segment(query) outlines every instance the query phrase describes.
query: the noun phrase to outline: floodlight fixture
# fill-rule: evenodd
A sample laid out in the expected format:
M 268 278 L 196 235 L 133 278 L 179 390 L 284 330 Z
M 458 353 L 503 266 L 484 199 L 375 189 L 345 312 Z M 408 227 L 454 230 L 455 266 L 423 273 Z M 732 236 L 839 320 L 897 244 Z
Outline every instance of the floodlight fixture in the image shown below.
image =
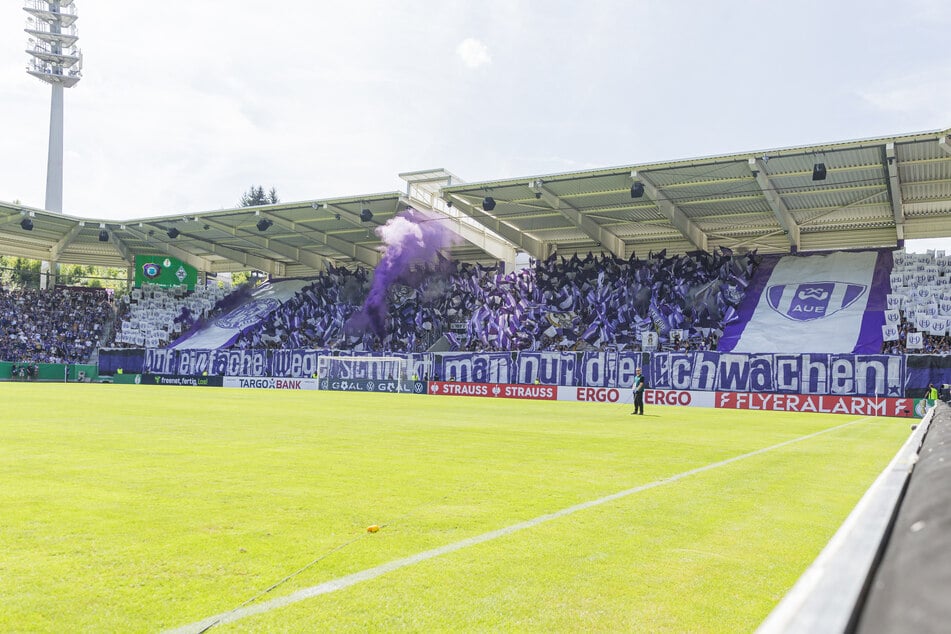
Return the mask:
M 34 225 L 32 219 L 28 217 L 24 217 L 20 223 L 21 228 L 26 231 L 33 231 Z
M 827 175 L 827 168 L 823 162 L 818 162 L 813 165 L 812 181 L 821 181 L 826 179 Z
M 630 190 L 630 195 L 632 199 L 640 198 L 644 196 L 645 190 L 643 183 L 639 181 L 635 181 L 632 186 Z
M 82 53 L 76 45 L 79 38 L 75 24 L 78 17 L 74 0 L 24 0 L 23 8 L 28 14 L 25 31 L 28 35 L 28 46 L 26 51 L 30 56 L 26 69 L 28 74 L 51 85 L 52 94 L 50 119 L 45 209 L 52 212 L 62 213 L 63 167 L 63 151 L 64 89 L 74 86 L 82 77 Z
M 98 234 L 98 240 L 101 242 L 108 242 L 109 240 L 109 235 L 107 230 L 105 229 L 100 229 L 99 233 Z
M 373 217 L 372 211 L 368 208 L 363 208 L 360 214 L 360 218 L 362 222 L 370 222 Z
M 265 218 L 261 218 L 256 224 L 258 231 L 264 232 L 273 225 L 273 221 L 269 219 Z
M 496 202 L 493 197 L 487 196 L 483 199 L 482 206 L 483 210 L 488 212 L 494 210 L 496 206 Z
M 167 234 L 170 239 L 174 239 L 178 237 L 180 235 L 180 231 L 177 228 L 173 227 L 167 230 Z

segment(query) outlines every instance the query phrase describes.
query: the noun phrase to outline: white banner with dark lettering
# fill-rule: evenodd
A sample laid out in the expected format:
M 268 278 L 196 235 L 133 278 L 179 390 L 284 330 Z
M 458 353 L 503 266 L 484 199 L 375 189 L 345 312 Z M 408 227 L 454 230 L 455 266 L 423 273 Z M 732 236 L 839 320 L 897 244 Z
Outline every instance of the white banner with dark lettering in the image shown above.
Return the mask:
M 766 350 L 785 353 L 806 351 L 832 353 L 868 353 L 881 350 L 881 327 L 889 286 L 888 268 L 884 262 L 879 262 L 880 252 L 868 251 L 855 253 L 841 252 L 825 255 L 785 256 L 776 263 L 767 279 L 760 282 L 755 292 L 750 292 L 739 310 L 740 322 L 729 327 L 721 341 L 721 350 L 736 352 L 754 352 Z M 872 309 L 876 314 L 865 314 L 871 297 L 874 301 Z
M 318 383 L 317 379 L 296 379 L 265 377 L 223 377 L 223 386 L 227 388 L 244 388 L 278 390 L 318 390 Z
M 572 387 L 560 386 L 557 392 L 558 401 L 588 402 L 613 404 L 618 403 L 633 404 L 633 393 L 631 389 L 613 388 L 579 387 Z M 656 405 L 708 407 L 715 407 L 715 393 L 683 390 L 669 390 L 647 389 L 644 394 L 644 401 L 646 405 Z
M 656 389 L 821 394 L 879 396 L 902 396 L 905 358 L 899 355 L 811 354 L 753 354 L 700 352 L 656 353 L 652 355 L 647 375 L 649 385 Z

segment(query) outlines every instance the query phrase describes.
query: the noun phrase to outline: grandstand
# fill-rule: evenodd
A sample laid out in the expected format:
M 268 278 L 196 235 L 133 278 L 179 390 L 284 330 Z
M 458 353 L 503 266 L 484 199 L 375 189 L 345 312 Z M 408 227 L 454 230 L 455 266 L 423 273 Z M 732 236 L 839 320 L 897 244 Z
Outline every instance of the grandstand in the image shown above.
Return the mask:
M 447 170 L 402 173 L 406 191 L 199 213 L 114 221 L 55 214 L 13 203 L 0 203 L 0 253 L 57 262 L 132 267 L 135 254 L 169 254 L 208 274 L 255 269 L 277 278 L 313 276 L 330 265 L 375 267 L 381 259 L 381 240 L 374 230 L 407 208 L 442 213 L 463 242 L 450 249 L 453 260 L 491 265 L 501 261 L 512 271 L 519 251 L 543 262 L 553 253 L 567 258 L 601 252 L 623 259 L 665 251 L 670 255 L 724 248 L 769 254 L 900 246 L 906 240 L 951 235 L 951 130 L 929 132 L 622 167 L 464 184 Z M 817 155 L 823 156 L 824 179 L 812 180 Z M 33 230 L 22 230 L 20 220 L 32 217 Z M 262 218 L 273 222 L 263 232 L 256 226 Z M 100 225 L 104 225 L 109 241 L 99 241 Z
M 177 282 L 141 281 L 117 301 L 116 315 L 104 297 L 63 290 L 0 293 L 3 361 L 59 364 L 40 378 L 70 379 L 70 364 L 93 363 L 97 373 L 114 381 L 166 385 L 373 392 L 627 403 L 635 369 L 643 367 L 651 388 L 651 405 L 697 405 L 720 409 L 751 409 L 919 418 L 935 403 L 924 398 L 929 384 L 951 384 L 948 332 L 951 324 L 951 254 L 910 255 L 903 250 L 906 240 L 951 235 L 951 129 L 880 138 L 469 184 L 443 169 L 404 173 L 405 191 L 115 222 L 90 220 L 0 202 L 0 253 L 57 262 L 124 267 L 153 281 L 170 272 Z M 217 273 L 261 271 L 268 281 L 233 289 L 216 284 Z M 387 229 L 401 222 L 415 231 L 418 257 L 405 257 L 410 243 L 394 246 Z M 57 348 L 48 350 L 43 335 L 54 330 Z M 9 363 L 0 366 L 0 379 L 13 375 Z M 12 328 L 34 320 L 31 332 Z M 453 235 L 439 243 L 440 230 Z

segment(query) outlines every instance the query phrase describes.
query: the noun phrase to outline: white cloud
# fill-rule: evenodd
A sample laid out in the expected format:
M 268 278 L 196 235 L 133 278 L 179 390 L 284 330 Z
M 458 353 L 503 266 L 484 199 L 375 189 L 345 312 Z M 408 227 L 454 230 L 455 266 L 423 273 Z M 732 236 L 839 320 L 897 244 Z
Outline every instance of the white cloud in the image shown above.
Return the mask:
M 951 112 L 947 104 L 951 101 L 951 88 L 947 81 L 948 74 L 951 70 L 948 66 L 922 70 L 860 93 L 864 100 L 878 110 L 912 116 L 919 120 L 931 121 L 933 125 L 942 126 L 946 124 L 948 116 Z
M 486 44 L 475 38 L 466 38 L 457 46 L 456 51 L 466 66 L 473 69 L 491 63 L 491 58 Z

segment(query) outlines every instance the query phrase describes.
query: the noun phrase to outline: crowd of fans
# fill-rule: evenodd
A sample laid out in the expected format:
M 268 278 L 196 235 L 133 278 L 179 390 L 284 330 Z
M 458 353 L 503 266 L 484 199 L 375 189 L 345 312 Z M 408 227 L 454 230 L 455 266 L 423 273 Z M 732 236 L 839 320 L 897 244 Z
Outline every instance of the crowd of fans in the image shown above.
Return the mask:
M 330 268 L 239 336 L 234 345 L 241 348 L 300 348 L 398 352 L 448 351 L 577 350 L 608 349 L 715 350 L 723 328 L 734 320 L 758 261 L 754 254 L 735 255 L 723 248 L 715 253 L 696 252 L 668 258 L 664 252 L 626 261 L 609 255 L 564 258 L 555 256 L 524 269 L 505 273 L 501 267 L 442 260 L 437 264 L 402 275 L 386 292 L 381 330 L 368 327 L 366 301 L 374 278 L 367 268 Z M 181 288 L 143 287 L 121 298 L 113 339 L 102 342 L 114 312 L 104 289 L 59 288 L 53 291 L 0 289 L 0 360 L 15 362 L 25 372 L 36 363 L 85 363 L 100 343 L 145 347 L 166 345 L 247 301 L 254 289 L 246 285 L 235 290 L 210 287 L 188 292 Z M 951 354 L 951 337 L 923 332 L 921 348 L 908 347 L 908 334 L 916 332 L 916 322 L 902 311 L 896 340 L 882 342 L 883 354 Z M 932 270 L 911 256 L 894 269 L 906 276 Z M 922 288 L 893 283 L 893 289 L 915 309 L 913 294 Z M 950 297 L 936 290 L 929 301 Z
M 361 307 L 370 289 L 370 274 L 364 269 L 352 270 L 331 268 L 267 316 L 260 325 L 242 334 L 234 345 L 244 348 L 328 348 L 421 353 L 442 338 L 446 349 L 476 351 L 617 349 L 640 350 L 645 332 L 656 332 L 658 348 L 683 350 L 714 349 L 722 328 L 736 318 L 736 307 L 743 297 L 755 264 L 754 255 L 736 255 L 724 250 L 714 254 L 699 252 L 668 258 L 664 252 L 642 259 L 621 260 L 612 256 L 552 257 L 529 268 L 504 274 L 500 267 L 446 261 L 404 277 L 388 290 L 384 333 L 372 332 L 361 318 Z
M 113 317 L 113 310 L 106 290 L 68 287 L 47 291 L 30 289 L 0 290 L 0 360 L 23 364 L 46 363 L 82 363 L 87 361 L 100 344 L 108 324 Z
M 883 337 L 882 354 L 927 354 L 942 355 L 951 354 L 951 337 L 946 336 L 951 327 L 951 280 L 948 273 L 951 268 L 951 258 L 942 251 L 913 254 L 898 250 L 893 252 L 893 267 L 889 275 L 890 293 L 887 299 L 886 322 L 894 324 L 897 331 L 897 338 Z M 890 336 L 895 337 L 894 330 Z
M 921 347 L 908 347 L 908 333 L 918 331 L 906 318 L 903 310 L 898 328 L 898 339 L 891 341 L 883 341 L 881 354 L 894 354 L 898 355 L 911 354 L 923 354 L 944 355 L 951 354 L 951 337 L 944 335 L 938 335 L 925 333 L 921 333 Z
M 166 287 L 144 283 L 141 288 L 135 289 L 120 298 L 114 333 L 110 344 L 155 348 L 169 344 L 179 335 L 193 328 L 211 313 L 226 311 L 231 305 L 224 300 L 232 294 L 231 289 L 215 286 L 197 287 L 191 292 L 184 286 Z

